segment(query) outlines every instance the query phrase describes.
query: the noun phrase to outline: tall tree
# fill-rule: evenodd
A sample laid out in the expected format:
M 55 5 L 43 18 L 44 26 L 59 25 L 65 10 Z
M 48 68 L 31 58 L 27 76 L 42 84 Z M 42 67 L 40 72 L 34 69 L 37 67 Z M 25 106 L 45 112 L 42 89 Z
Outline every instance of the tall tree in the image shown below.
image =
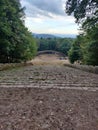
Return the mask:
M 83 30 L 83 34 L 82 38 L 83 36 L 81 43 L 81 48 L 83 56 L 83 59 L 82 60 L 84 64 L 98 65 L 98 0 L 67 0 L 66 5 L 66 11 L 70 16 L 73 12 L 75 19 L 76 17 L 76 22 L 81 24 L 81 29 Z
M 58 51 L 64 53 L 67 57 L 68 53 L 69 49 L 70 49 L 72 44 L 74 41 L 74 39 L 70 38 L 50 38 L 44 39 L 46 38 L 40 38 L 42 39 L 37 39 L 38 49 L 38 51 L 49 50 L 53 50 Z
M 66 5 L 66 10 L 67 14 L 71 15 L 73 12 L 75 19 L 76 17 L 76 21 L 79 22 L 80 22 L 82 18 L 83 21 L 84 18 L 91 19 L 95 17 L 95 20 L 96 18 L 96 13 L 98 17 L 98 0 L 67 0 Z M 94 21 L 97 22 L 96 20 Z
M 83 63 L 87 64 L 91 65 L 90 64 L 94 65 L 98 65 L 98 25 L 95 26 L 97 27 L 93 27 L 93 28 L 86 31 L 86 35 L 83 36 L 83 40 L 81 46 L 81 47 L 83 54 Z
M 23 21 L 24 14 L 23 7 L 22 9 L 19 0 L 0 0 L 0 62 L 20 62 L 24 60 L 28 60 L 31 59 L 31 55 L 34 55 L 35 51 L 33 53 L 30 48 L 31 46 L 35 49 L 32 50 L 36 50 L 36 45 L 33 39 L 27 29 L 24 25 L 24 19 Z
M 82 37 L 80 36 L 79 35 L 73 44 L 72 43 L 71 49 L 70 49 L 68 54 L 70 62 L 73 64 L 75 61 L 81 61 L 82 57 L 82 53 L 81 46 Z

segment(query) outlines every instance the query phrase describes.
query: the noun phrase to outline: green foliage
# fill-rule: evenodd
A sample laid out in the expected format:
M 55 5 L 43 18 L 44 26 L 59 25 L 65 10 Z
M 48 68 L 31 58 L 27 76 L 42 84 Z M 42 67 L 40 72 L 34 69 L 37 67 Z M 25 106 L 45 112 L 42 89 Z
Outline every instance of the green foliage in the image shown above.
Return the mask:
M 75 19 L 76 17 L 76 22 L 78 22 L 82 25 L 81 28 L 83 32 L 82 36 L 81 34 L 80 37 L 81 37 L 80 44 L 80 49 L 82 53 L 81 53 L 82 58 L 81 59 L 82 63 L 92 65 L 98 65 L 98 0 L 80 0 L 82 1 L 74 0 L 67 0 L 66 7 L 66 11 L 70 16 L 73 12 Z M 71 49 L 69 53 L 69 57 L 73 58 L 71 56 L 78 55 L 74 53 L 74 49 L 75 51 L 74 47 L 73 49 Z M 72 58 L 72 62 L 74 62 L 74 61 Z
M 57 45 L 57 50 L 63 53 L 67 56 L 68 55 L 68 51 L 69 51 L 74 41 L 74 39 L 70 38 L 62 38 L 64 39 L 59 39 Z
M 0 0 L 0 62 L 6 63 L 7 62 L 19 62 L 29 60 L 35 55 L 37 49 L 36 46 L 34 39 L 33 40 L 32 36 L 25 27 L 23 21 L 24 14 L 23 7 L 22 9 L 19 0 Z
M 37 39 L 38 49 L 38 51 L 51 50 L 58 51 L 64 53 L 66 55 L 68 55 L 68 52 L 71 47 L 71 46 L 74 41 L 74 39 L 70 38 L 46 38 L 48 39 L 40 38 L 42 39 Z
M 98 65 L 98 41 L 93 41 L 87 44 L 86 43 L 85 51 L 84 49 L 85 54 L 83 58 L 84 63 L 90 65 Z
M 98 25 L 96 25 L 96 27 L 91 28 L 93 29 L 87 29 L 87 31 L 85 32 L 87 32 L 85 36 L 84 37 L 84 43 L 82 45 L 83 59 L 83 63 L 85 64 L 98 65 Z
M 80 61 L 82 58 L 82 53 L 80 45 L 80 40 L 81 40 L 79 36 L 77 39 L 73 44 L 70 50 L 69 49 L 68 57 L 69 55 L 69 59 L 72 64 L 76 61 Z
M 76 17 L 76 21 L 79 22 L 81 21 L 82 23 L 81 18 L 83 20 L 85 18 L 93 19 L 91 18 L 96 17 L 96 13 L 98 13 L 97 10 L 98 12 L 98 0 L 67 0 L 66 5 L 66 10 L 67 14 L 71 15 L 73 12 L 75 19 Z

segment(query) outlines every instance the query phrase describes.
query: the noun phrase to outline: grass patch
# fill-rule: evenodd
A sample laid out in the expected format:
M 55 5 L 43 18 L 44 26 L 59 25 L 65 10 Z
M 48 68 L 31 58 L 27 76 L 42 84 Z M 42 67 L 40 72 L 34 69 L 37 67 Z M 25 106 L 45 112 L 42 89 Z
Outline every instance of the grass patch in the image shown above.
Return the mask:
M 0 71 L 11 69 L 15 69 L 13 68 L 17 69 L 16 68 L 25 66 L 32 65 L 32 63 L 7 63 L 5 64 L 0 64 Z
M 73 68 L 79 69 L 84 71 L 89 72 L 96 74 L 98 74 L 98 66 L 85 65 L 81 65 L 69 64 L 64 64 L 64 66 L 67 66 Z

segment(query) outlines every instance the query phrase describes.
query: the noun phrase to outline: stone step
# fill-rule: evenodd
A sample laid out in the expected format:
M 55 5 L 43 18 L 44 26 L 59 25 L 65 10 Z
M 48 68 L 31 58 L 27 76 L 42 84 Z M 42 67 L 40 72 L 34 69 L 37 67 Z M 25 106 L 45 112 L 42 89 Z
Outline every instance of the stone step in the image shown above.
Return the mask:
M 11 70 L 3 71 L 0 72 L 0 87 L 2 87 L 4 85 L 8 85 L 8 86 L 12 85 L 14 86 L 23 85 L 27 86 L 29 85 L 33 87 L 35 86 L 44 87 L 42 86 L 48 87 L 46 86 L 55 87 L 53 86 L 62 87 L 68 87 L 66 86 L 75 87 L 98 87 L 98 75 L 86 72 L 72 68 L 67 67 L 63 66 L 57 66 L 49 65 L 45 66 L 39 65 L 37 66 L 28 66 L 21 68 L 14 70 L 16 69 Z

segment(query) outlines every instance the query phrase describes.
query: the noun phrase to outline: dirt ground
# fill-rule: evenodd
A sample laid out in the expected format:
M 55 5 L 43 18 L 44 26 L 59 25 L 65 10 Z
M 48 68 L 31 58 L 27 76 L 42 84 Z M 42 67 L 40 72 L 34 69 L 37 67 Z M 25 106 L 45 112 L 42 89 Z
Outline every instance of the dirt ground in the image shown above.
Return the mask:
M 98 92 L 93 92 L 74 90 L 69 90 L 51 89 L 47 89 L 27 88 L 0 88 L 0 130 L 98 130 Z
M 98 79 L 98 75 L 71 68 L 63 66 L 62 61 L 58 61 L 58 64 L 48 59 L 48 61 L 46 65 L 46 62 L 40 61 L 35 62 L 35 59 L 33 65 L 2 71 L 0 73 L 0 130 L 98 130 Z M 49 62 L 52 64 L 48 64 Z
M 56 54 L 43 54 L 36 56 L 35 59 L 32 60 L 32 63 L 35 64 L 45 64 L 43 63 L 48 64 L 60 64 L 69 63 L 69 61 L 67 57 L 64 57 L 60 55 Z

